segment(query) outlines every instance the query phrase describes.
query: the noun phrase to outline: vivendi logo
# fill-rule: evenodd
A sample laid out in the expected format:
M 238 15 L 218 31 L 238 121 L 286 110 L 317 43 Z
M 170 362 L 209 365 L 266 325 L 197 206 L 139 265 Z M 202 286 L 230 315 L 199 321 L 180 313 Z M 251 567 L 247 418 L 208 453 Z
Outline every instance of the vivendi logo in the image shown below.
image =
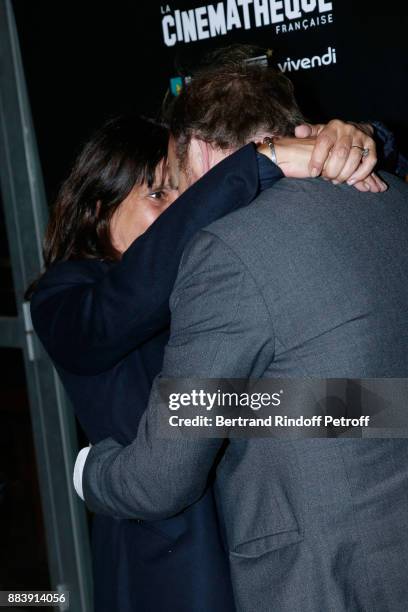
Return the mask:
M 318 67 L 327 66 L 337 63 L 336 49 L 332 47 L 328 47 L 327 52 L 322 55 L 315 55 L 310 57 L 306 57 L 294 60 L 287 56 L 286 61 L 277 64 L 279 68 L 282 72 L 295 72 L 301 70 L 306 70 Z

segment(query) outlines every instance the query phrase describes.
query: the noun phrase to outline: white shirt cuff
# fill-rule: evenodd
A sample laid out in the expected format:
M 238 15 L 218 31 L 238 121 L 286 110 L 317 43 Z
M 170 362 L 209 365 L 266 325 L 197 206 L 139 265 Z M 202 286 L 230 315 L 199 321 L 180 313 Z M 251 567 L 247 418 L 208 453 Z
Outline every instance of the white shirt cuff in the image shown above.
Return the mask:
M 75 490 L 78 495 L 81 499 L 85 501 L 84 498 L 82 482 L 84 466 L 88 455 L 91 449 L 91 445 L 80 450 L 77 457 L 74 468 L 73 478 L 73 482 Z

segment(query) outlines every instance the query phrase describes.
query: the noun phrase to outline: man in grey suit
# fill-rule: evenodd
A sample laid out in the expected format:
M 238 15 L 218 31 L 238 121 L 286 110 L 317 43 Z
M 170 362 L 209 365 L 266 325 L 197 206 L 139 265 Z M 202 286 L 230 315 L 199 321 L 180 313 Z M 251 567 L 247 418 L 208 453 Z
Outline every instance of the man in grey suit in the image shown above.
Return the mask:
M 162 371 L 163 378 L 257 378 L 264 377 L 369 378 L 408 377 L 408 185 L 386 174 L 389 190 L 381 194 L 362 193 L 347 185 L 334 185 L 321 179 L 284 179 L 261 194 L 253 204 L 224 218 L 200 232 L 186 249 L 171 299 L 172 325 Z M 152 521 L 174 515 L 202 496 L 214 467 L 219 508 L 225 528 L 237 610 L 245 612 L 406 612 L 408 605 L 408 442 L 404 439 L 230 439 L 226 445 L 220 439 L 158 439 L 155 425 L 161 409 L 157 381 L 134 443 L 124 449 L 111 439 L 93 446 L 86 460 L 82 482 L 85 499 L 92 511 Z M 182 189 L 240 144 L 269 135 L 285 135 L 297 110 L 292 94 L 278 76 L 273 102 L 276 112 L 269 125 L 257 121 L 256 101 L 267 91 L 265 71 L 255 66 L 230 68 L 197 77 L 181 96 L 175 108 L 170 163 L 179 162 Z

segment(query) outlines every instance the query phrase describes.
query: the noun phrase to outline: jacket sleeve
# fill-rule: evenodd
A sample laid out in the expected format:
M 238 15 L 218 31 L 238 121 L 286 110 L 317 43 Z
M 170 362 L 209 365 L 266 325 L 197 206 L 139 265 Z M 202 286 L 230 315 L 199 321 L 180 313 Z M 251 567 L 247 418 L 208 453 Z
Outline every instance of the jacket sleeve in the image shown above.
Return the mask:
M 380 170 L 386 170 L 404 179 L 408 176 L 408 159 L 401 151 L 398 146 L 394 133 L 385 125 L 378 121 L 371 121 L 371 124 L 374 128 L 374 135 L 377 145 L 378 163 Z
M 187 243 L 195 233 L 215 220 L 251 202 L 257 196 L 260 181 L 257 155 L 254 145 L 250 143 L 217 165 L 167 209 L 151 227 L 131 245 L 118 264 L 113 265 L 109 271 L 96 278 L 86 274 L 86 264 L 93 263 L 69 261 L 57 264 L 46 273 L 32 299 L 31 308 L 34 327 L 47 351 L 56 364 L 75 374 L 92 375 L 105 371 L 115 365 L 132 350 L 169 325 L 169 298 L 176 276 L 182 253 Z M 283 176 L 278 167 L 269 162 L 272 184 Z
M 252 277 L 240 260 L 225 243 L 208 231 L 203 231 L 194 239 L 183 260 L 171 300 L 172 318 L 170 340 L 166 348 L 162 376 L 167 379 L 206 378 L 218 379 L 260 377 L 274 358 L 274 338 L 272 321 L 262 296 Z M 205 491 L 211 469 L 220 450 L 222 440 L 213 438 L 182 439 L 167 439 L 157 428 L 168 415 L 167 406 L 160 401 L 159 379 L 155 379 L 148 408 L 142 417 L 136 438 L 131 445 L 123 447 L 110 438 L 92 447 L 85 463 L 82 483 L 85 500 L 90 509 L 98 513 L 122 517 L 156 520 L 174 515 L 196 501 Z

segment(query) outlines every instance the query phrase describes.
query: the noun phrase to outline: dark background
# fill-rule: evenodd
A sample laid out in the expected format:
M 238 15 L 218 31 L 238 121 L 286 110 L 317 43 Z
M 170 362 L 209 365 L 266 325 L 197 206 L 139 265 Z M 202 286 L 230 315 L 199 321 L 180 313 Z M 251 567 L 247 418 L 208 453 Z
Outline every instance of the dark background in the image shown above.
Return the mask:
M 257 44 L 274 50 L 273 60 L 280 62 L 289 56 L 293 59 L 324 54 L 329 46 L 337 48 L 337 64 L 291 73 L 301 107 L 310 119 L 322 121 L 334 117 L 365 120 L 372 119 L 382 120 L 396 132 L 403 150 L 408 150 L 408 20 L 406 12 L 395 0 L 367 2 L 359 0 L 333 0 L 333 23 L 304 31 L 276 35 L 274 26 L 236 30 L 218 38 L 166 47 L 163 40 L 161 11 L 167 3 L 154 0 L 142 3 L 135 0 L 121 0 L 116 2 L 47 0 L 14 0 L 14 6 L 47 191 L 50 201 L 54 198 L 58 184 L 67 172 L 82 141 L 107 117 L 130 109 L 153 115 L 159 107 L 171 77 L 176 76 L 175 60 L 194 63 L 208 49 L 236 42 Z M 190 9 L 205 5 L 203 1 L 190 1 L 169 3 L 171 9 Z

